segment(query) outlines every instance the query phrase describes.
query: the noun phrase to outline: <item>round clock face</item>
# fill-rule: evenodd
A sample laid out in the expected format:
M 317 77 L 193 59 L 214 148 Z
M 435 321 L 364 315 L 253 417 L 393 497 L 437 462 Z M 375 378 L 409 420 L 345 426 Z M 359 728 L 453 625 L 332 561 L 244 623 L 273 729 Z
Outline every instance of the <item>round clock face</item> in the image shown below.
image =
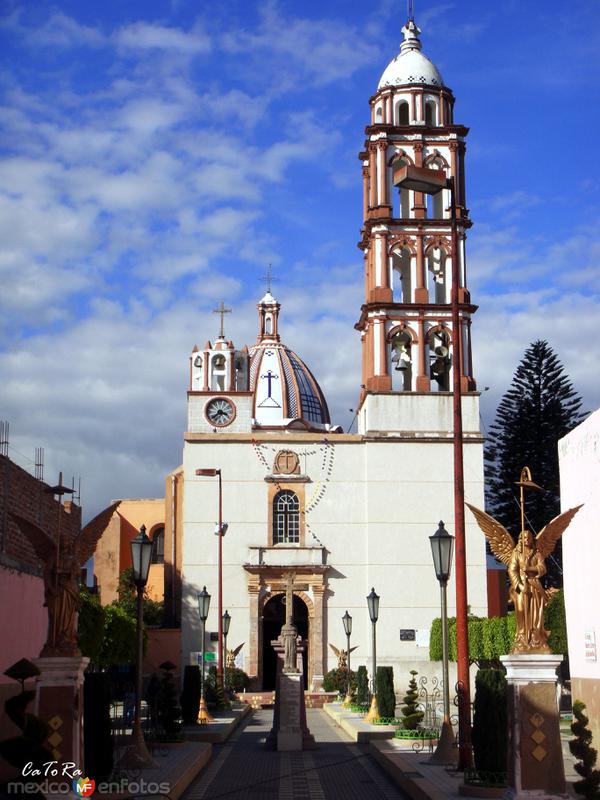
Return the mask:
M 208 420 L 213 426 L 223 427 L 229 425 L 235 417 L 235 408 L 232 402 L 225 398 L 215 398 L 206 405 L 205 412 Z

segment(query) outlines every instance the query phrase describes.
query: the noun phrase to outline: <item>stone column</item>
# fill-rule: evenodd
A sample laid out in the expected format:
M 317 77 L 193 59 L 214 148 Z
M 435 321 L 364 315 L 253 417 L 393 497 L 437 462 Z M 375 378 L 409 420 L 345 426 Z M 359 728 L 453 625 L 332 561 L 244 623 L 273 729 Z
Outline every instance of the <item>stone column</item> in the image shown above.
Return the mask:
M 416 391 L 421 392 L 429 391 L 430 387 L 430 381 L 429 377 L 426 373 L 426 350 L 427 344 L 425 334 L 425 327 L 423 319 L 419 319 L 417 325 L 417 329 L 419 341 L 417 346 L 418 348 L 418 370 L 416 380 Z
M 556 669 L 562 661 L 562 656 L 539 654 L 513 654 L 500 657 L 507 671 L 508 693 L 508 774 L 509 796 L 517 800 L 539 800 L 567 795 L 560 735 L 556 687 Z
M 416 238 L 416 285 L 414 293 L 414 297 L 415 303 L 429 303 L 427 286 L 425 278 L 424 247 L 423 234 L 419 233 Z
M 55 759 L 59 762 L 73 762 L 83 771 L 83 687 L 84 671 L 89 662 L 89 658 L 80 657 L 41 657 L 33 660 L 42 674 L 36 678 L 35 714 L 50 726 L 51 731 L 46 741 Z
M 259 606 L 260 586 L 259 582 L 253 582 L 248 585 L 249 608 L 249 660 L 245 670 L 250 677 L 252 689 L 260 690 L 259 681 L 259 654 L 262 643 L 262 631 L 260 627 L 260 610 Z
M 314 610 L 314 616 L 311 622 L 311 639 L 309 653 L 311 654 L 312 668 L 309 672 L 312 678 L 310 689 L 313 691 L 321 691 L 324 676 L 325 624 L 324 615 L 325 611 L 323 602 L 325 586 L 313 586 Z

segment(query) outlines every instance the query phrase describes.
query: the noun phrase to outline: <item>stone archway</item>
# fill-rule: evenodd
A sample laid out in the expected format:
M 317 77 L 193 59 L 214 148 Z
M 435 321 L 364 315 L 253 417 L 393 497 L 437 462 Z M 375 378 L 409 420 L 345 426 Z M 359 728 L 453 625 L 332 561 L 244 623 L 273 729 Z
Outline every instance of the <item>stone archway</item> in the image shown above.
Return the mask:
M 263 655 L 265 651 L 265 640 L 270 634 L 268 630 L 263 637 L 264 611 L 272 596 L 285 594 L 285 581 L 283 574 L 289 572 L 290 567 L 271 567 L 263 564 L 253 565 L 248 564 L 243 567 L 248 574 L 249 624 L 248 658 L 246 670 L 251 680 L 251 691 L 261 691 L 263 683 Z M 297 583 L 308 585 L 308 590 L 300 589 L 294 591 L 294 601 L 302 602 L 306 606 L 308 616 L 307 635 L 307 660 L 305 671 L 308 687 L 312 691 L 317 691 L 321 688 L 323 679 L 323 666 L 325 662 L 325 643 L 324 639 L 325 623 L 324 595 L 326 588 L 326 574 L 328 567 L 324 565 L 317 569 L 314 564 L 294 568 Z M 274 638 L 279 635 L 280 626 Z
M 277 665 L 277 656 L 271 642 L 279 636 L 281 628 L 285 621 L 285 596 L 281 594 L 274 594 L 265 602 L 262 617 L 262 650 L 261 657 L 262 690 L 267 691 L 275 689 Z M 310 628 L 309 613 L 307 605 L 301 597 L 294 595 L 293 600 L 293 616 L 299 635 L 308 643 L 303 655 L 303 665 L 305 689 L 308 688 L 308 666 L 310 662 Z

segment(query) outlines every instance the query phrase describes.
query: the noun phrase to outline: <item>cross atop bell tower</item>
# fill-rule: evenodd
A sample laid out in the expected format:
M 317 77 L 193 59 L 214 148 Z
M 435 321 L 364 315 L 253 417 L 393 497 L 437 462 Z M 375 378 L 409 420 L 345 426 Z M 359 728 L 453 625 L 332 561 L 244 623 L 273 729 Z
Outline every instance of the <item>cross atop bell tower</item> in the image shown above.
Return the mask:
M 364 148 L 359 157 L 362 163 L 364 223 L 359 247 L 363 250 L 365 267 L 365 299 L 356 328 L 360 331 L 362 344 L 362 382 L 361 406 L 369 394 L 451 392 L 453 368 L 460 369 L 462 391 L 475 392 L 471 352 L 471 314 L 477 309 L 471 304 L 466 279 L 465 248 L 466 232 L 471 225 L 465 198 L 465 140 L 469 129 L 454 122 L 454 96 L 434 64 L 424 54 L 411 3 L 399 54 L 387 65 L 371 102 L 371 119 Z M 407 166 L 440 171 L 455 186 L 456 237 L 453 233 L 450 182 L 433 195 L 400 185 Z M 451 319 L 452 262 L 458 258 L 460 318 L 459 330 L 454 332 Z M 460 365 L 454 362 L 453 337 L 461 336 L 462 354 Z

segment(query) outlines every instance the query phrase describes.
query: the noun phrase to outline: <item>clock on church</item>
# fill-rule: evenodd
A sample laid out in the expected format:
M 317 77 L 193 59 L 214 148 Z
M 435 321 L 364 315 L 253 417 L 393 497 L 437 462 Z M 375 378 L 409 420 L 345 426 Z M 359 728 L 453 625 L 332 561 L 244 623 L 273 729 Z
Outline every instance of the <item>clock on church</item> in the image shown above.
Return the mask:
M 212 399 L 208 402 L 205 408 L 206 417 L 211 424 L 220 427 L 224 427 L 230 424 L 235 418 L 235 407 L 232 401 L 226 398 L 220 397 Z

